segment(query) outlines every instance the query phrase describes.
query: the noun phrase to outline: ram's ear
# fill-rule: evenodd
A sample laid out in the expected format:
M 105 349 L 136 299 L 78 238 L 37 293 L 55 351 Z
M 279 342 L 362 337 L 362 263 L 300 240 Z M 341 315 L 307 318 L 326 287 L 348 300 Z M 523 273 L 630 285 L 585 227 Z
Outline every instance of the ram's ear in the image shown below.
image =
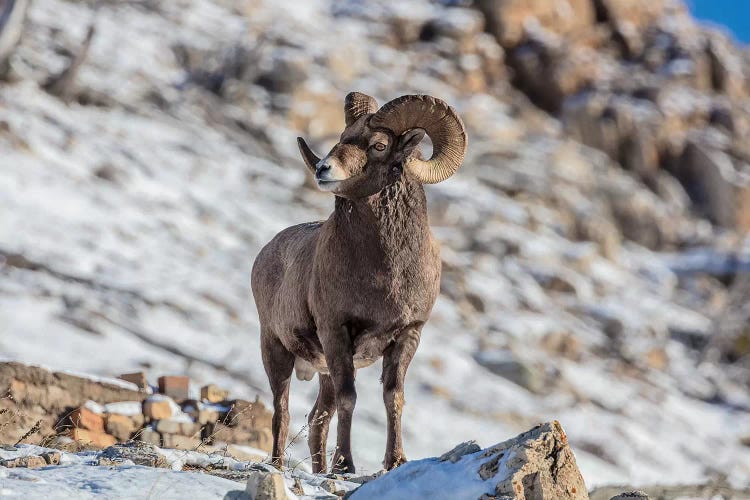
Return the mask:
M 297 138 L 298 145 L 300 152 L 305 164 L 310 171 L 315 174 L 318 162 L 320 161 L 320 158 L 315 155 L 308 146 L 305 141 L 301 136 Z
M 397 146 L 404 158 L 409 156 L 424 138 L 426 131 L 421 128 L 414 128 L 404 132 L 398 137 Z

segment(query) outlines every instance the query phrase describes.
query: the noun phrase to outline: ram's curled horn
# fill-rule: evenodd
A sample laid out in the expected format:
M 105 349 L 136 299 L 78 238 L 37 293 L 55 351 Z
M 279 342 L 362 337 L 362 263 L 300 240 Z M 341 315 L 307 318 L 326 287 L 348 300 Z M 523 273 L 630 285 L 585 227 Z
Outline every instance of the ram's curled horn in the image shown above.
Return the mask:
M 298 137 L 297 139 L 299 150 L 308 169 L 315 173 L 316 171 L 317 165 L 320 160 L 320 158 L 314 154 L 305 141 L 302 137 Z
M 359 92 L 352 92 L 346 95 L 344 108 L 345 116 L 345 122 L 347 127 L 351 125 L 363 115 L 375 113 L 378 109 L 377 101 L 372 97 Z
M 467 145 L 467 138 L 463 122 L 453 109 L 444 101 L 428 95 L 405 95 L 387 103 L 370 119 L 369 126 L 390 129 L 397 137 L 407 130 L 418 128 L 424 129 L 433 144 L 432 158 L 425 161 L 412 156 L 405 166 L 422 183 L 438 183 L 452 176 L 458 169 L 463 161 Z

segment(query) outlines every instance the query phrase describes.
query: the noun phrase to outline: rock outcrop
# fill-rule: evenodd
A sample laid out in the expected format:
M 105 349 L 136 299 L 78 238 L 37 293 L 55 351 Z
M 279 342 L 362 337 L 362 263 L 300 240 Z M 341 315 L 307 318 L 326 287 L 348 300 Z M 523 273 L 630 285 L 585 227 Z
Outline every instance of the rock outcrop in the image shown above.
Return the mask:
M 0 400 L 0 408 L 5 410 L 0 416 L 4 425 L 0 425 L 0 442 L 13 444 L 34 429 L 23 441 L 30 443 L 38 443 L 56 434 L 62 426 L 70 425 L 71 412 L 81 407 L 88 401 L 95 401 L 101 404 L 122 401 L 141 401 L 147 397 L 146 393 L 138 390 L 135 385 L 115 379 L 98 379 L 94 377 L 85 377 L 63 372 L 54 372 L 44 368 L 15 362 L 0 363 L 0 390 L 5 391 Z M 103 423 L 99 422 L 100 428 L 86 430 L 103 431 Z M 91 412 L 84 409 L 85 416 L 89 416 Z M 93 420 L 102 420 L 96 414 Z
M 389 473 L 362 486 L 350 497 L 354 499 L 409 497 L 407 498 L 466 498 L 532 500 L 588 500 L 587 490 L 564 431 L 557 420 L 537 426 L 514 438 L 483 450 L 477 450 L 469 443 L 464 443 L 439 458 L 410 462 Z
M 39 367 L 10 362 L 0 364 L 0 387 L 7 387 L 7 392 L 0 400 L 0 444 L 24 443 L 69 445 L 112 450 L 115 443 L 132 443 L 186 450 L 204 449 L 208 451 L 222 450 L 228 455 L 247 459 L 251 457 L 262 458 L 271 448 L 271 414 L 260 401 L 228 400 L 228 392 L 215 386 L 204 387 L 202 392 L 206 397 L 199 400 L 188 399 L 190 378 L 183 376 L 160 377 L 159 382 L 161 393 L 152 395 L 144 374 L 129 374 L 125 377 L 138 381 L 138 385 L 119 379 L 108 379 L 50 371 Z

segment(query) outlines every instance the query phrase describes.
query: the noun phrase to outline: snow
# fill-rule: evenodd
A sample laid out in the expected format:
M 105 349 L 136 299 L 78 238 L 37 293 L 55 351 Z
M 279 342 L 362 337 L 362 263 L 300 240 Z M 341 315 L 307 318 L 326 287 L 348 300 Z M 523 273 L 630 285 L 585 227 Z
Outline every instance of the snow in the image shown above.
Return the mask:
M 94 413 L 98 414 L 102 414 L 106 411 L 104 406 L 96 402 L 89 400 L 85 402 L 83 406 Z
M 350 498 L 360 500 L 391 498 L 424 498 L 452 500 L 458 498 L 478 498 L 485 494 L 493 494 L 497 483 L 503 480 L 502 473 L 483 481 L 479 475 L 478 470 L 482 463 L 488 461 L 482 451 L 464 456 L 454 463 L 433 458 L 409 462 L 374 481 L 365 484 L 355 491 Z M 509 457 L 507 456 L 498 463 L 498 470 L 507 470 L 506 463 Z
M 113 385 L 125 389 L 136 391 L 140 389 L 137 385 L 118 378 L 97 376 L 89 373 L 71 370 L 58 370 L 59 372 L 78 377 L 86 378 L 92 381 L 109 385 Z
M 104 410 L 106 413 L 123 415 L 129 416 L 142 414 L 142 403 L 139 401 L 125 401 L 110 403 L 104 405 Z
M 139 466 L 95 467 L 83 465 L 72 465 L 37 469 L 0 469 L 0 495 L 4 498 L 43 498 L 51 500 L 110 498 L 158 498 L 168 500 L 183 500 L 187 498 L 196 498 L 196 494 L 205 499 L 223 499 L 229 494 L 237 494 L 244 490 L 243 484 L 198 472 L 183 472 Z
M 239 472 L 253 470 L 280 473 L 273 467 L 263 463 L 242 462 L 221 454 L 156 448 L 166 459 L 170 468 L 165 469 L 137 466 L 130 462 L 116 466 L 95 466 L 99 452 L 61 453 L 61 465 L 35 469 L 13 468 L 0 468 L 0 497 L 17 498 L 83 499 L 92 498 L 164 498 L 171 499 L 198 498 L 232 498 L 245 490 L 245 483 L 225 479 L 202 472 L 185 472 L 181 470 L 186 466 L 197 468 L 216 468 Z M 295 479 L 301 481 L 305 494 L 300 499 L 325 498 L 337 498 L 320 486 L 327 477 L 309 474 L 309 469 L 290 463 L 283 473 L 289 499 L 299 498 L 288 489 L 295 485 Z M 32 445 L 20 445 L 16 451 L 0 450 L 0 459 L 35 455 L 54 450 Z M 351 491 L 360 485 L 344 480 L 335 480 L 336 488 L 340 490 Z M 249 447 L 243 447 L 244 451 L 266 453 Z

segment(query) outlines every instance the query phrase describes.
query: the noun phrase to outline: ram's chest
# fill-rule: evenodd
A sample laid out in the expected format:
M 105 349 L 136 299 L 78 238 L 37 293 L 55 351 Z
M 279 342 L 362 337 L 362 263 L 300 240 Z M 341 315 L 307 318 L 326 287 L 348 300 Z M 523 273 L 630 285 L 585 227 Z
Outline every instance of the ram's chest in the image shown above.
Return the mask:
M 352 318 L 367 326 L 367 330 L 383 330 L 420 321 L 426 321 L 439 290 L 440 268 L 439 256 L 430 247 L 414 256 L 388 261 L 370 261 L 364 256 L 353 255 L 337 265 L 322 266 L 318 269 L 313 290 L 313 308 L 335 314 L 340 318 Z

